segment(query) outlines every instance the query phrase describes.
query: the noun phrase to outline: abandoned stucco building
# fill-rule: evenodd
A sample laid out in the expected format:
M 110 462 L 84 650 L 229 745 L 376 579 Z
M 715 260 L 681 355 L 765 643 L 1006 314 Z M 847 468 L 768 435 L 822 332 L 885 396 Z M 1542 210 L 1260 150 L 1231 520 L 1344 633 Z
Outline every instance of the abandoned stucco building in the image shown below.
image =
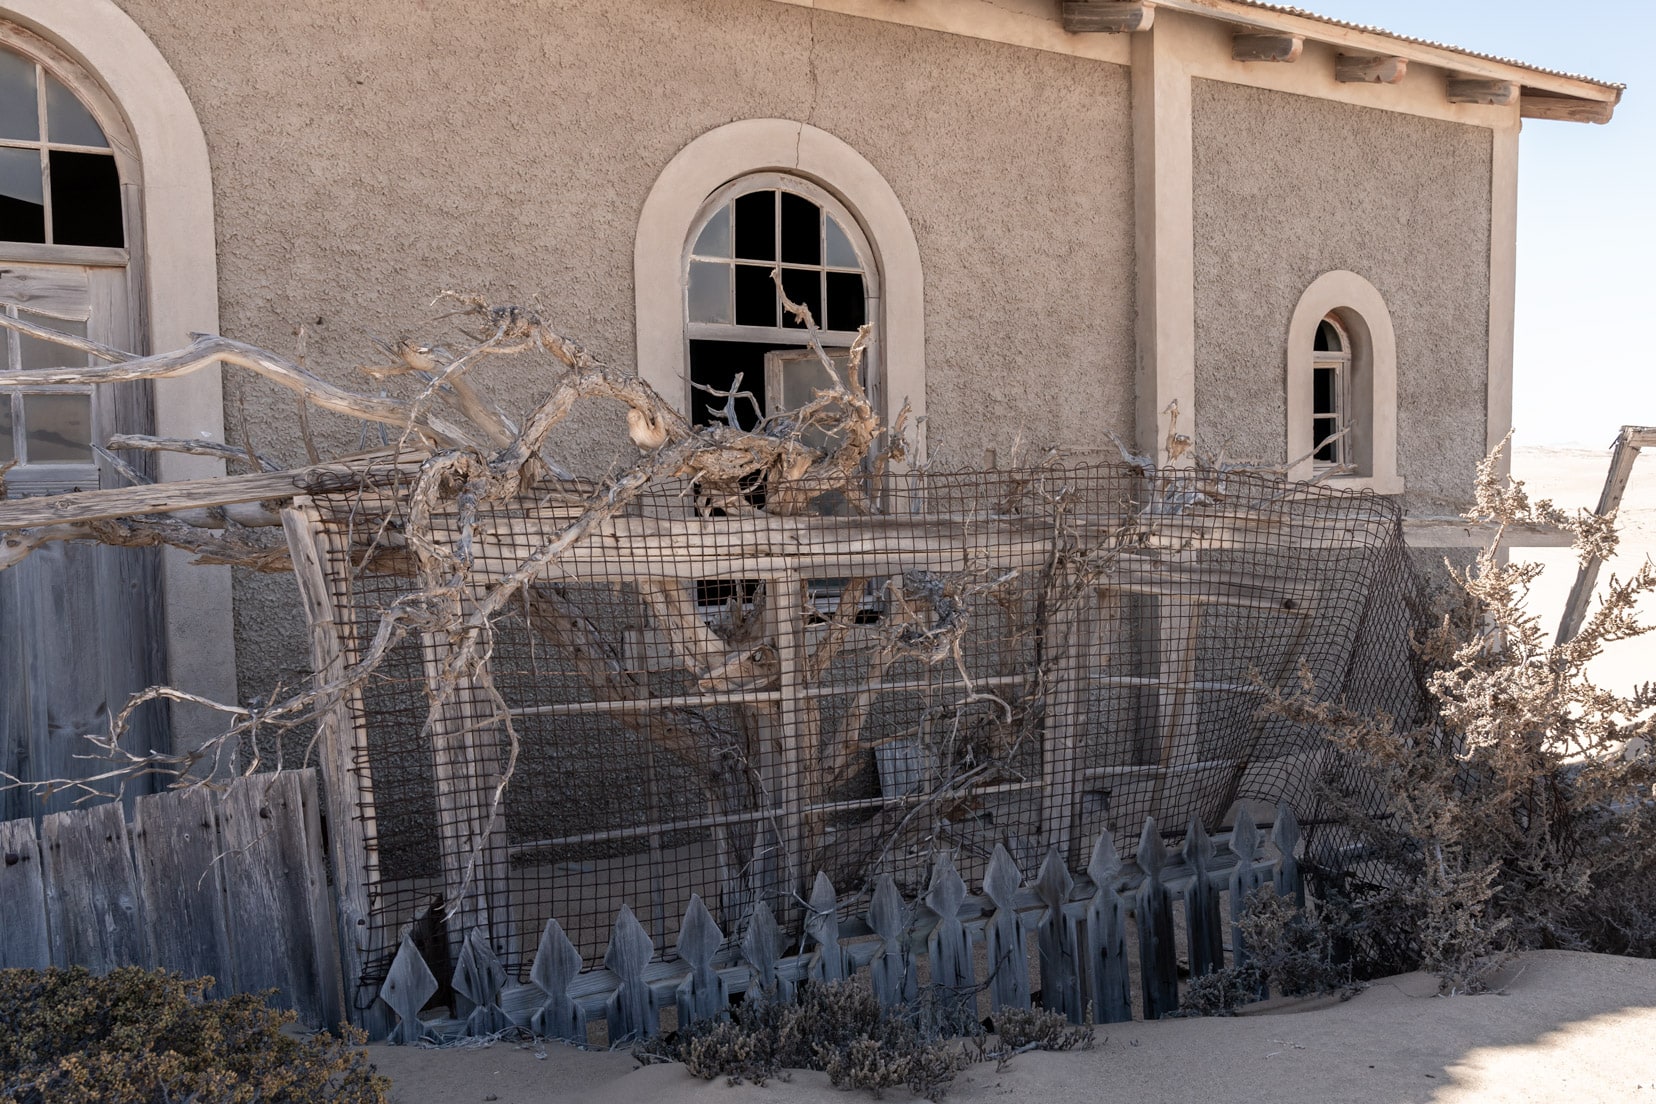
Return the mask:
M 1009 457 L 1017 441 L 1104 453 L 1111 430 L 1165 456 L 1168 407 L 1203 447 L 1276 463 L 1303 457 L 1298 476 L 1340 463 L 1332 482 L 1401 496 L 1415 518 L 1449 516 L 1466 497 L 1476 461 L 1506 432 L 1510 408 L 1518 130 L 1524 119 L 1608 122 L 1621 88 L 1246 0 L 661 0 L 448 4 L 425 0 L 222 5 L 195 0 L 0 0 L 0 300 L 128 348 L 174 349 L 200 330 L 290 351 L 303 324 L 312 365 L 350 364 L 367 357 L 364 334 L 415 330 L 441 287 L 532 303 L 612 364 L 633 366 L 666 396 L 689 407 L 692 381 L 719 384 L 741 370 L 774 410 L 799 392 L 783 349 L 795 344 L 761 278 L 776 261 L 840 336 L 867 319 L 878 327 L 869 381 L 888 411 L 910 402 L 926 459 L 948 467 Z M 27 627 L 0 679 L 5 726 L 86 730 L 132 688 L 159 677 L 223 700 L 261 694 L 303 665 L 302 627 L 281 584 L 183 564 L 96 570 L 67 553 L 0 576 L 0 619 Z M 236 378 L 186 377 L 98 409 L 76 392 L 19 396 L 0 408 L 0 457 L 24 460 L 6 477 L 19 493 L 110 481 L 86 445 L 94 430 L 139 423 L 167 437 L 250 435 L 260 449 L 297 458 L 291 398 Z M 59 685 L 62 651 L 98 648 L 107 692 Z M 168 455 L 161 478 L 211 473 L 213 461 Z M 4 368 L 34 363 L 39 352 L 11 337 Z M 542 388 L 529 377 L 508 384 L 521 410 Z M 610 444 L 594 433 L 586 459 L 604 469 Z M 125 630 L 64 635 L 62 626 L 100 623 Z M 1421 546 L 1448 539 L 1422 523 Z

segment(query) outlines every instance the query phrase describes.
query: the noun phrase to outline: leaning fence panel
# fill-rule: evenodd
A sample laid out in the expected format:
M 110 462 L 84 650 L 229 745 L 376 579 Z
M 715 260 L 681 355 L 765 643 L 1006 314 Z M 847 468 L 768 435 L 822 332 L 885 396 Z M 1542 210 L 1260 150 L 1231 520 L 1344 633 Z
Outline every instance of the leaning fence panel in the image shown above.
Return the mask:
M 1411 585 L 1396 505 L 1384 498 L 1299 487 L 1257 474 L 1058 467 L 907 476 L 859 514 L 840 495 L 789 494 L 775 486 L 716 496 L 690 483 L 653 487 L 554 557 L 544 553 L 587 505 L 565 487 L 536 487 L 511 504 L 455 505 L 417 527 L 359 526 L 350 496 L 301 503 L 327 585 L 318 654 L 360 660 L 382 621 L 418 590 L 429 601 L 432 566 L 452 571 L 453 626 L 480 597 L 511 586 L 503 614 L 469 623 L 470 639 L 409 635 L 337 709 L 341 749 L 329 757 L 334 820 L 348 807 L 361 846 L 332 851 L 363 907 L 354 1007 L 368 1010 L 399 954 L 419 953 L 444 999 L 474 931 L 516 987 L 530 985 L 551 921 L 568 947 L 540 976 L 561 978 L 616 951 L 617 916 L 627 917 L 628 995 L 617 1006 L 579 1006 L 585 1023 L 647 1019 L 633 962 L 646 940 L 658 964 L 696 947 L 692 991 L 667 1003 L 695 1011 L 712 999 L 708 973 L 757 952 L 781 978 L 788 954 L 809 952 L 812 970 L 842 970 L 833 924 L 862 920 L 881 885 L 932 920 L 932 974 L 971 973 L 973 941 L 1042 938 L 1061 955 L 1115 950 L 1125 908 L 1152 924 L 1157 959 L 1173 953 L 1173 915 L 1158 909 L 1170 885 L 1094 888 L 1100 846 L 1170 868 L 1207 870 L 1184 925 L 1209 970 L 1223 935 L 1213 929 L 1236 855 L 1192 840 L 1181 859 L 1147 823 L 1217 834 L 1243 812 L 1290 801 L 1304 821 L 1303 858 L 1323 859 L 1317 782 L 1343 770 L 1321 733 L 1260 708 L 1272 691 L 1291 688 L 1411 716 L 1419 698 L 1406 655 Z M 1054 862 L 1086 892 L 1066 905 L 1078 928 L 1000 907 L 972 933 L 931 911 L 949 885 L 1005 887 L 1045 869 L 1051 897 Z M 1125 965 L 1111 962 L 1058 986 L 1068 1012 L 1086 995 L 1117 1015 Z M 907 992 L 913 983 L 896 950 L 886 895 L 877 950 L 881 991 Z M 575 1031 L 575 1006 L 550 993 L 527 1003 L 562 1033 Z M 1018 1001 L 1034 977 L 996 975 L 996 1000 Z M 1157 982 L 1151 1012 L 1178 999 Z M 402 534 L 415 530 L 432 545 L 410 549 Z M 706 956 L 706 931 L 720 933 L 721 948 Z M 814 885 L 835 903 L 826 917 Z M 689 944 L 679 925 L 698 916 Z

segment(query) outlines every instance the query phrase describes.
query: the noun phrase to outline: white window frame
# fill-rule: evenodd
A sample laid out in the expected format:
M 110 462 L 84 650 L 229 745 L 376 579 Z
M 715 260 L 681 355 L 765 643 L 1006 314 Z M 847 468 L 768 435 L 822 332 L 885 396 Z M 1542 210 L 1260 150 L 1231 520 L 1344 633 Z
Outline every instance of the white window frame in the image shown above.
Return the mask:
M 1406 486 L 1397 469 L 1397 381 L 1396 340 L 1389 312 L 1378 289 L 1361 276 L 1343 269 L 1322 274 L 1303 292 L 1291 318 L 1288 335 L 1286 383 L 1286 447 L 1290 479 L 1312 480 L 1350 489 L 1368 489 L 1385 494 L 1402 494 Z M 1327 356 L 1314 350 L 1317 327 L 1331 316 L 1346 336 L 1349 361 L 1340 398 L 1342 426 L 1349 429 L 1340 453 L 1348 472 L 1330 474 L 1330 465 L 1314 459 L 1314 374 L 1318 360 Z

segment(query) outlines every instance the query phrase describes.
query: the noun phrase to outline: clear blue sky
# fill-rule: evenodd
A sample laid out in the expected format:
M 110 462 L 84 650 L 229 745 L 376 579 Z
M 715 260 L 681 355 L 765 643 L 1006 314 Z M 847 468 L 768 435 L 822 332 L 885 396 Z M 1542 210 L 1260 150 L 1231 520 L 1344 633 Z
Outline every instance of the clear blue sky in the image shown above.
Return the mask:
M 1525 119 L 1520 148 L 1514 419 L 1519 444 L 1576 444 L 1605 447 L 1622 423 L 1656 425 L 1656 88 L 1651 46 L 1656 39 L 1656 0 L 1602 0 L 1572 4 L 1539 0 L 1290 0 L 1320 14 L 1629 86 L 1607 126 Z

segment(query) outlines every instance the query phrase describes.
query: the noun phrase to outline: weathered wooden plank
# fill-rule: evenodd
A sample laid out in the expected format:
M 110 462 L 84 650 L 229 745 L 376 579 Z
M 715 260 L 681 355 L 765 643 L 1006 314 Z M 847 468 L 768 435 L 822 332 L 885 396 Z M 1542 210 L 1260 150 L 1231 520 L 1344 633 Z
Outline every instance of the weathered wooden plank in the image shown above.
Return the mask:
M 1476 104 L 1494 106 L 1507 106 L 1519 101 L 1520 84 L 1512 81 L 1449 78 L 1445 83 L 1446 99 L 1451 103 Z
M 1126 1022 L 1132 1019 L 1129 966 L 1126 945 L 1126 902 L 1116 888 L 1122 876 L 1123 864 L 1116 850 L 1110 830 L 1106 828 L 1099 837 L 1091 856 L 1087 871 L 1094 885 L 1094 894 L 1087 911 L 1086 970 L 1089 978 L 1094 1023 Z
M 606 1013 L 610 1044 L 632 1039 L 649 1037 L 658 1031 L 657 999 L 644 976 L 654 954 L 653 943 L 629 906 L 623 905 L 617 917 L 604 960 L 606 968 L 617 977 L 617 987 L 607 1002 Z
M 792 981 L 781 970 L 783 935 L 766 902 L 758 901 L 751 910 L 741 946 L 742 956 L 752 969 L 753 979 L 747 990 L 749 999 L 790 1001 L 793 993 Z
M 1288 803 L 1282 803 L 1277 806 L 1275 821 L 1272 830 L 1272 840 L 1279 853 L 1275 868 L 1274 881 L 1277 895 L 1293 899 L 1298 907 L 1303 908 L 1305 904 L 1305 891 L 1303 878 L 1296 853 L 1301 837 L 1301 830 L 1296 816 Z
M 1063 1014 L 1072 1023 L 1085 1023 L 1086 1006 L 1082 998 L 1081 957 L 1076 917 L 1069 905 L 1069 896 L 1075 884 L 1059 851 L 1054 847 L 1048 853 L 1040 869 L 1035 888 L 1045 907 L 1037 922 L 1037 939 L 1041 985 L 1041 1003 L 1044 1008 Z
M 148 964 L 143 917 L 121 804 L 112 802 L 45 816 L 40 831 L 53 965 L 61 966 L 81 965 L 98 974 L 119 966 Z
M 818 871 L 809 900 L 805 924 L 806 934 L 816 947 L 815 955 L 810 961 L 808 976 L 815 981 L 838 981 L 849 977 L 852 967 L 840 942 L 837 896 L 835 889 L 825 873 Z
M 225 996 L 232 990 L 233 978 L 229 929 L 225 908 L 220 859 L 223 854 L 219 836 L 215 795 L 204 787 L 195 787 L 140 797 L 135 801 L 131 838 L 136 873 L 145 915 L 151 965 L 190 977 L 209 976 L 217 979 L 208 996 Z
M 966 896 L 965 886 L 955 867 L 950 853 L 945 851 L 938 854 L 924 902 L 939 920 L 927 941 L 932 984 L 961 998 L 972 992 L 976 985 L 970 938 L 958 915 Z
M 1229 876 L 1230 914 L 1235 965 L 1241 966 L 1248 961 L 1248 955 L 1240 924 L 1249 897 L 1261 886 L 1271 883 L 1271 870 L 1268 864 L 1259 864 L 1260 838 L 1256 824 L 1247 808 L 1243 807 L 1238 812 L 1231 834 L 1229 846 L 1237 861 Z M 1269 994 L 1263 983 L 1259 993 L 1261 1000 Z
M 1335 69 L 1335 80 L 1342 83 L 1367 83 L 1398 84 L 1407 73 L 1407 59 L 1399 56 L 1350 55 L 1342 53 L 1336 56 Z
M 88 269 L 77 265 L 53 265 L 49 267 L 16 267 L 0 268 L 0 301 L 18 305 L 27 311 L 53 316 L 41 324 L 56 329 L 58 320 L 85 322 L 90 316 L 89 303 Z M 65 351 L 65 363 L 72 360 L 85 364 L 85 355 Z
M 723 944 L 725 938 L 698 893 L 693 894 L 680 927 L 677 945 L 678 956 L 688 965 L 688 974 L 677 988 L 676 999 L 679 1026 L 683 1026 L 720 1017 L 725 1014 L 729 1004 L 729 990 L 713 964 L 713 959 Z
M 531 980 L 543 994 L 529 1022 L 535 1035 L 584 1044 L 587 1038 L 586 1013 L 570 998 L 570 987 L 583 966 L 582 958 L 556 919 L 548 919 L 542 934 L 531 970 Z
M 1595 513 L 1600 516 L 1612 514 L 1618 510 L 1637 458 L 1642 447 L 1656 437 L 1656 432 L 1648 427 L 1623 426 L 1612 448 L 1611 460 Z M 1601 557 L 1594 556 L 1582 563 L 1567 599 L 1556 640 L 1559 645 L 1572 640 L 1585 620 L 1603 561 Z
M 1178 1008 L 1179 1000 L 1176 948 L 1174 936 L 1171 893 L 1162 880 L 1162 872 L 1166 862 L 1166 851 L 1152 816 L 1146 820 L 1136 855 L 1143 878 L 1136 895 L 1136 913 L 1140 947 L 1141 983 L 1143 995 L 1143 1015 L 1146 1020 L 1158 1019 Z
M 366 843 L 377 832 L 372 779 L 363 720 L 365 715 L 360 687 L 346 694 L 330 693 L 317 703 L 317 737 L 321 795 L 334 880 L 337 939 L 346 1009 L 352 1020 L 373 1038 L 382 1038 L 391 1027 L 388 1006 L 362 991 L 366 966 L 378 953 L 370 920 L 370 902 L 378 890 L 378 853 Z M 336 618 L 324 561 L 341 558 L 343 538 L 324 529 L 314 503 L 303 497 L 281 516 L 309 629 L 312 669 L 319 686 L 336 687 L 342 682 L 348 664 L 358 658 L 355 625 L 351 617 Z
M 277 989 L 276 1001 L 293 1009 L 310 1026 L 330 1026 L 329 1017 L 338 1015 L 338 1002 L 327 990 L 328 970 L 317 965 L 320 959 L 336 953 L 331 939 L 319 948 L 312 907 L 317 891 L 316 881 L 324 876 L 318 842 L 307 837 L 299 771 L 286 771 L 235 778 L 227 787 L 219 803 L 219 822 L 226 859 L 221 863 L 225 888 L 225 913 L 229 917 L 234 987 L 243 993 Z
M 1191 881 L 1184 894 L 1190 973 L 1193 978 L 1222 969 L 1224 953 L 1219 894 L 1212 876 L 1214 845 L 1198 817 L 1191 817 L 1183 849 L 1184 860 L 1191 873 Z
M 501 995 L 507 979 L 504 968 L 480 931 L 473 929 L 468 931 L 453 975 L 452 984 L 457 1004 L 456 1012 L 465 1022 L 465 1034 L 472 1037 L 492 1036 L 512 1025 L 501 1007 Z
M 1126 33 L 1149 30 L 1153 26 L 1155 6 L 1153 2 L 1136 2 L 1132 0 L 1064 0 L 1061 11 L 1064 30 L 1070 33 Z
M 1249 33 L 1243 32 L 1232 35 L 1232 60 L 1244 62 L 1290 63 L 1298 59 L 1303 49 L 1304 36 L 1291 34 Z
M 426 1037 L 426 1030 L 418 1014 L 437 991 L 438 983 L 409 935 L 405 933 L 387 976 L 378 994 L 378 1000 L 386 1005 L 397 1018 L 397 1023 L 389 1030 L 388 1041 L 394 1045 L 414 1045 Z
M 29 817 L 0 823 L 0 969 L 13 968 L 44 969 L 52 964 L 51 944 L 47 918 L 43 865 L 33 822 Z
M 985 873 L 983 891 L 995 907 L 985 925 L 986 950 L 989 973 L 988 981 L 992 1012 L 998 1012 L 1004 1007 L 1027 1009 L 1030 1005 L 1030 987 L 1027 954 L 1024 944 L 1024 927 L 1016 907 L 1017 892 L 1022 883 L 1022 875 L 1004 846 L 997 842 Z
M 882 1007 L 891 1008 L 913 1005 L 918 995 L 917 967 L 905 937 L 912 920 L 911 912 L 904 906 L 891 874 L 881 874 L 871 901 L 867 919 L 869 926 L 880 938 L 880 949 L 871 962 L 870 976 L 873 990 Z
M 1540 94 L 1525 88 L 1521 93 L 1519 101 L 1521 117 L 1540 119 L 1601 124 L 1611 121 L 1616 106 L 1613 101 L 1595 100 Z

